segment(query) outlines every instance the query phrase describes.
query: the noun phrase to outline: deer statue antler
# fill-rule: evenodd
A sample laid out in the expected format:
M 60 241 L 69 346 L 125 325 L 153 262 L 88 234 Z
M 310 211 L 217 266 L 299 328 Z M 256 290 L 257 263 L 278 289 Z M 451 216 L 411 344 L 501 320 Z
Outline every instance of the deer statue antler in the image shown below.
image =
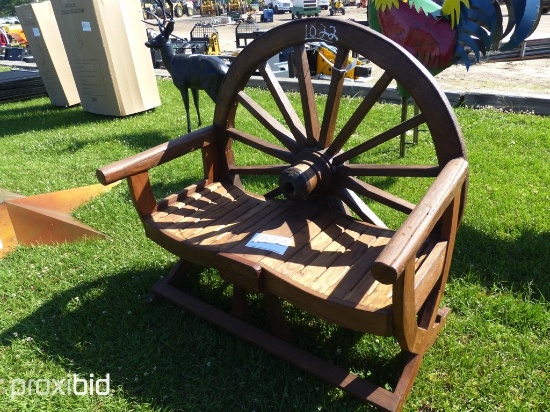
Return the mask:
M 159 29 L 163 30 L 166 26 L 167 18 L 167 14 L 164 0 L 155 0 L 156 5 L 157 3 L 157 7 L 158 9 L 159 7 L 162 12 L 163 19 L 162 23 L 160 23 L 160 19 L 155 15 L 155 17 L 159 25 Z M 173 13 L 171 14 L 170 15 L 170 20 L 173 20 L 172 15 L 173 17 Z
M 155 19 L 157 23 L 156 24 L 158 27 L 160 32 L 164 31 L 165 29 L 165 18 L 163 22 L 162 22 L 156 14 L 156 13 L 149 10 L 146 10 L 147 14 Z M 157 7 L 162 7 L 162 5 L 159 0 L 154 0 L 157 5 Z M 151 25 L 156 25 L 153 23 L 151 23 L 144 20 L 145 23 Z
M 170 11 L 170 19 L 173 20 L 174 12 L 174 8 L 173 4 L 171 0 L 166 0 L 169 5 Z

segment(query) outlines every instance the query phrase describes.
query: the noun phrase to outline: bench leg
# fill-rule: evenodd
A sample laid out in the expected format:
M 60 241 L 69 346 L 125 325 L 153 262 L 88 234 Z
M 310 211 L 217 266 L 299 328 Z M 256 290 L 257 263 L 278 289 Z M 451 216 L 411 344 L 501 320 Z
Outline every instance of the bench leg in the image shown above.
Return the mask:
M 237 286 L 233 284 L 232 310 L 232 314 L 236 317 L 244 320 L 246 317 L 247 311 L 246 290 L 242 287 Z
M 272 329 L 272 333 L 279 338 L 285 341 L 290 342 L 292 341 L 291 333 L 287 322 L 282 311 L 281 302 L 279 297 L 268 291 L 264 292 L 264 296 L 266 307 L 267 312 L 271 322 Z
M 406 362 L 393 394 L 398 400 L 395 410 L 400 411 L 404 405 L 411 390 L 423 360 L 423 354 L 416 354 L 408 353 L 407 356 Z
M 272 333 L 279 338 L 288 342 L 292 341 L 290 330 L 282 311 L 281 302 L 277 296 L 269 292 L 263 292 L 267 312 L 271 325 Z M 246 296 L 247 292 L 245 288 L 233 285 L 232 309 L 231 313 L 236 317 L 245 321 L 247 314 L 247 301 Z
M 181 284 L 181 282 L 184 277 L 189 271 L 192 268 L 193 264 L 183 259 L 180 259 L 165 278 L 157 283 L 163 283 L 172 286 L 176 287 Z M 157 293 L 151 292 L 147 297 L 146 301 L 151 303 L 157 300 Z

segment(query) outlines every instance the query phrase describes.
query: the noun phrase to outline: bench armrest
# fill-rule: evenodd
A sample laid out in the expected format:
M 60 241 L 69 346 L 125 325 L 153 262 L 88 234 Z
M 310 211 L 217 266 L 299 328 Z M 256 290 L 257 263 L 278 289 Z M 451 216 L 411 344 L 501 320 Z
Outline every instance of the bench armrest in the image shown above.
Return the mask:
M 141 173 L 174 159 L 196 150 L 207 146 L 215 141 L 216 135 L 215 126 L 209 126 L 182 136 L 137 154 L 103 167 L 96 170 L 96 175 L 100 183 L 106 185 Z
M 468 171 L 468 161 L 462 157 L 448 162 L 426 193 L 388 243 L 375 261 L 372 270 L 373 276 L 379 281 L 386 284 L 393 284 L 403 272 L 407 263 L 414 258 L 438 222 L 454 199 L 460 201 Z

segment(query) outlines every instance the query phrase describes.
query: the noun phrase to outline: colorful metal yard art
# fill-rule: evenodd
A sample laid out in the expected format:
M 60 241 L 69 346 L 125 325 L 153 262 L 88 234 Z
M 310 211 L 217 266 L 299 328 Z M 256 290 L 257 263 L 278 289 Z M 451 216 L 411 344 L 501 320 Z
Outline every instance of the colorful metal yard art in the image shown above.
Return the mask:
M 497 0 L 446 0 L 441 3 L 429 0 L 373 0 L 369 5 L 369 23 L 372 28 L 380 32 L 404 47 L 435 75 L 455 63 L 462 62 L 468 67 L 471 61 L 469 55 L 473 53 L 475 60 L 479 61 L 480 55 L 490 50 L 509 50 L 516 47 L 532 33 L 538 24 L 541 12 L 539 0 L 506 0 L 504 4 L 508 15 L 506 27 L 504 29 L 504 16 Z
M 414 56 L 429 70 L 432 75 L 436 75 L 456 63 L 463 63 L 468 69 L 472 62 L 479 62 L 480 55 L 492 50 L 508 51 L 520 45 L 537 27 L 541 13 L 540 0 L 503 0 L 507 13 L 507 24 L 504 30 L 504 17 L 498 0 L 445 0 L 441 2 L 429 0 L 373 0 L 369 2 L 368 19 L 370 27 L 398 43 Z M 408 112 L 408 100 L 411 94 L 398 83 L 397 87 L 402 97 L 402 121 L 406 120 Z M 406 145 L 418 143 L 418 129 L 415 127 L 413 142 L 407 142 L 404 133 L 400 138 L 400 156 L 404 157 Z

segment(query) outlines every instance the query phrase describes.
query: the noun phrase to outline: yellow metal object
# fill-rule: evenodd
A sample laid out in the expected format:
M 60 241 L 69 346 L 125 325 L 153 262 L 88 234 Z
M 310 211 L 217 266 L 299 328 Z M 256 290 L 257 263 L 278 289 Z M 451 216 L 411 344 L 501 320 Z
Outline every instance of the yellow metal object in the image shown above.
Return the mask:
M 218 33 L 213 33 L 209 38 L 208 48 L 207 49 L 207 53 L 205 54 L 212 55 L 220 55 L 221 51 L 219 41 L 219 37 Z
M 28 43 L 26 36 L 20 24 L 15 25 L 9 25 L 3 26 L 4 31 L 12 38 L 12 45 L 17 45 L 27 47 Z
M 335 55 L 332 51 L 325 47 L 321 47 L 318 49 L 317 60 L 317 74 L 321 74 L 331 76 L 332 74 L 335 59 Z M 355 65 L 360 65 L 363 63 L 358 59 L 348 58 L 346 71 L 345 78 L 356 79 L 359 77 L 355 75 Z

